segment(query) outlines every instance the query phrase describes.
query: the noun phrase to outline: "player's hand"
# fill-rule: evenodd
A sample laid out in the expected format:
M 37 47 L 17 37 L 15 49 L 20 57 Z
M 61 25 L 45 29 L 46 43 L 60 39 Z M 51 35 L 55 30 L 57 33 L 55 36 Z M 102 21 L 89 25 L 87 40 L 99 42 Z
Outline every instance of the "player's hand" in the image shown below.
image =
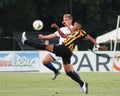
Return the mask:
M 63 21 L 62 20 L 62 24 L 67 27 L 69 26 L 68 23 L 69 22 Z
M 44 39 L 44 35 L 40 34 L 38 36 L 39 39 Z
M 108 49 L 107 46 L 101 46 L 97 49 L 104 51 L 106 51 Z
M 58 28 L 57 24 L 55 23 L 54 22 L 51 26 L 51 27 L 56 28 Z

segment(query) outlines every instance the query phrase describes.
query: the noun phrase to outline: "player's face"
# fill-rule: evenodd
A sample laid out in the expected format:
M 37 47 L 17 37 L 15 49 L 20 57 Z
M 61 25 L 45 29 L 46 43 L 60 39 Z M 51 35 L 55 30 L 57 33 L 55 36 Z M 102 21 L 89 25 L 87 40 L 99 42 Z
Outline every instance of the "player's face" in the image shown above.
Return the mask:
M 74 31 L 82 29 L 81 28 L 81 27 L 79 23 L 75 22 L 73 28 Z
M 68 24 L 66 25 L 71 25 L 72 24 L 72 20 L 66 17 L 64 19 L 63 17 L 63 22 L 66 22 Z

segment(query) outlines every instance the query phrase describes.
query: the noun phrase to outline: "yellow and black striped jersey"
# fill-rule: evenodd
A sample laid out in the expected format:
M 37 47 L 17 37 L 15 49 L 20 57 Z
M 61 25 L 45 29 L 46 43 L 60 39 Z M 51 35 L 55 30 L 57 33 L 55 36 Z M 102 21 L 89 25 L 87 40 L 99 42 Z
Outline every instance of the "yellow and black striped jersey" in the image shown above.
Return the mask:
M 75 47 L 75 45 L 79 43 L 83 38 L 85 38 L 86 35 L 87 37 L 87 33 L 83 30 L 80 30 L 76 31 L 68 35 L 66 39 L 63 43 L 70 51 L 73 51 Z

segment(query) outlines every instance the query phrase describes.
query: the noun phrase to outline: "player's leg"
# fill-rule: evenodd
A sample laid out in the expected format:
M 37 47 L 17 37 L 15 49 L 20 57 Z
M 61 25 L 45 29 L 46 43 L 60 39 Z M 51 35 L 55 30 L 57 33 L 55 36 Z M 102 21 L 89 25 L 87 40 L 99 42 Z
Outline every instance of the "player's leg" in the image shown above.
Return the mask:
M 54 45 L 50 45 L 40 44 L 34 42 L 28 41 L 26 36 L 26 32 L 23 32 L 22 35 L 22 43 L 35 48 L 38 49 L 42 50 L 46 50 L 50 52 L 53 52 Z M 61 73 L 59 72 L 58 71 L 52 64 L 53 63 L 49 63 L 54 60 L 53 59 L 52 60 L 50 56 L 47 57 L 46 55 L 46 59 L 45 57 L 46 61 L 45 60 L 43 61 L 46 67 L 50 69 L 55 72 L 55 73 L 52 79 L 54 80 L 57 76 L 58 75 Z
M 75 72 L 72 64 L 65 64 L 64 67 L 64 69 L 67 75 L 72 78 L 72 79 L 78 83 L 79 83 L 79 84 L 81 88 L 81 92 L 84 92 L 82 93 L 88 94 L 88 83 L 87 82 L 83 82 L 80 77 L 78 73 Z
M 79 74 L 75 72 L 72 64 L 67 64 L 63 65 L 64 67 L 64 69 L 67 75 L 73 79 L 75 81 L 79 83 L 82 88 L 84 82 L 81 80 L 79 75 L 77 75 Z
M 87 95 L 88 91 L 88 83 L 87 82 L 83 82 L 80 77 L 78 73 L 76 73 L 74 69 L 72 64 L 67 64 L 70 63 L 70 58 L 65 58 L 67 59 L 63 58 L 62 57 L 63 61 L 64 65 L 63 64 L 64 68 L 64 69 L 67 75 L 72 78 L 72 79 L 78 83 L 79 83 L 79 84 L 81 88 L 81 92 L 86 93 Z
M 53 44 L 49 45 L 41 44 L 37 43 L 27 40 L 26 33 L 27 32 L 23 32 L 22 35 L 22 40 L 23 46 L 24 44 L 35 48 L 41 50 L 45 50 L 51 52 L 53 52 L 54 45 Z
M 58 45 L 60 46 L 54 46 L 54 52 L 57 56 L 61 56 L 63 61 L 64 66 L 63 64 L 64 68 L 64 69 L 67 75 L 70 77 L 75 81 L 80 84 L 81 88 L 83 86 L 84 82 L 80 79 L 79 75 L 75 72 L 72 64 L 70 64 L 70 59 L 72 55 L 72 52 L 69 50 L 63 45 Z M 63 55 L 63 53 L 64 53 L 64 54 Z
M 46 66 L 46 67 L 54 72 L 54 74 L 52 78 L 52 80 L 55 80 L 56 78 L 60 73 L 54 66 L 51 62 L 53 62 L 55 59 L 49 54 L 47 54 L 42 61 L 43 65 Z

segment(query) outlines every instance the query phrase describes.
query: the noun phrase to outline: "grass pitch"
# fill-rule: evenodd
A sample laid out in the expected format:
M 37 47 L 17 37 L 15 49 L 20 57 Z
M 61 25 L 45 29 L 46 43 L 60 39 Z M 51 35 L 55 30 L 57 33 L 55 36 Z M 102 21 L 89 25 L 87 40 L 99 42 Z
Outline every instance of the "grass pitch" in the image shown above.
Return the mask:
M 88 94 L 84 94 L 80 92 L 80 90 L 79 85 L 72 80 L 63 73 L 60 73 L 62 74 L 58 76 L 56 80 L 51 80 L 52 73 L 0 73 L 0 96 L 120 96 L 120 73 L 115 72 L 117 73 L 108 72 L 104 73 L 105 72 L 98 73 L 100 72 L 88 72 L 86 73 L 82 72 L 84 73 L 79 73 L 82 79 L 88 82 L 89 84 L 89 92 Z

